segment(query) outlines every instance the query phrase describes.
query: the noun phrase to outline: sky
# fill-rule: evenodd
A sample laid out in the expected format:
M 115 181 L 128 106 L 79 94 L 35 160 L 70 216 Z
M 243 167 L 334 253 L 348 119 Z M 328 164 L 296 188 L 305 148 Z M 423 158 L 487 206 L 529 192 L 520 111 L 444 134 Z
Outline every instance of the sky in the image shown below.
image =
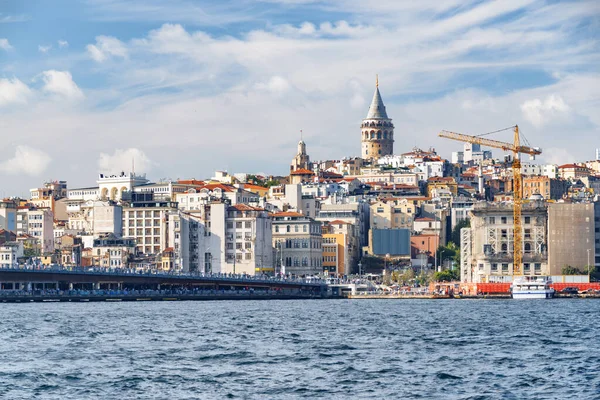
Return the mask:
M 360 154 L 360 122 L 366 116 L 378 73 L 380 92 L 395 126 L 395 154 L 432 146 L 446 159 L 462 145 L 436 136 L 442 129 L 477 135 L 517 124 L 531 145 L 543 148 L 537 161 L 561 164 L 592 159 L 600 141 L 600 3 L 596 1 L 504 0 L 500 1 L 462 0 L 379 1 L 349 0 L 238 0 L 206 1 L 180 0 L 0 0 L 0 196 L 28 196 L 28 190 L 50 180 L 67 180 L 69 187 L 94 186 L 98 174 L 132 170 L 146 173 L 150 180 L 212 177 L 215 170 L 285 175 L 295 154 L 301 130 L 311 159 L 336 159 Z M 494 135 L 494 139 L 511 141 L 511 132 Z

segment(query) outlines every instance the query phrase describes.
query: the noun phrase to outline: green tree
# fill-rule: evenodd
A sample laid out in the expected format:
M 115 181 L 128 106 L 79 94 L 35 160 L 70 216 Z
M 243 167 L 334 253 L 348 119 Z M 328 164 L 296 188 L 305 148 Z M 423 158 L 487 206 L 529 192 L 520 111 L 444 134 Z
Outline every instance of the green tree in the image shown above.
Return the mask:
M 460 265 L 460 249 L 454 242 L 450 242 L 445 246 L 440 246 L 437 250 L 437 256 L 441 263 L 446 259 L 451 259 L 455 264 Z
M 447 282 L 459 280 L 460 278 L 458 271 L 459 270 L 445 270 L 443 271 L 434 273 L 432 279 L 437 282 Z
M 562 268 L 561 273 L 564 275 L 583 275 L 583 273 L 578 269 L 569 265 Z
M 450 242 L 454 243 L 459 250 L 460 248 L 460 232 L 462 228 L 469 228 L 470 226 L 470 220 L 465 219 L 458 222 L 452 231 L 450 237 Z

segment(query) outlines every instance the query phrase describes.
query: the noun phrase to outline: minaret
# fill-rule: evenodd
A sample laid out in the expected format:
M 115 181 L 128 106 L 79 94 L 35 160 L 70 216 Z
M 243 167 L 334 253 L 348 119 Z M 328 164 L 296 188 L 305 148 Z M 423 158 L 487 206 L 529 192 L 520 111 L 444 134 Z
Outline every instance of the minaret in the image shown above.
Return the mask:
M 361 125 L 361 139 L 362 145 L 361 154 L 361 158 L 376 160 L 383 156 L 393 154 L 393 132 L 394 126 L 391 119 L 387 115 L 378 87 L 378 75 L 376 81 L 376 89 L 367 116 L 363 121 Z

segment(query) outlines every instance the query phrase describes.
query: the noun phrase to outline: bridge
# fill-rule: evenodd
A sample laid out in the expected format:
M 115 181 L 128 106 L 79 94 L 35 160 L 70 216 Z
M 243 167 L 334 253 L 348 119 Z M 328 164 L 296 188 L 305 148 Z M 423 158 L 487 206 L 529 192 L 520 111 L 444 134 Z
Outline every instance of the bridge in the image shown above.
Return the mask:
M 4 295 L 17 292 L 38 295 L 45 293 L 52 293 L 80 291 L 103 291 L 102 293 L 116 292 L 147 291 L 159 293 L 166 290 L 171 292 L 186 293 L 227 293 L 231 294 L 248 291 L 255 293 L 284 293 L 288 295 L 307 295 L 311 297 L 326 297 L 329 289 L 324 281 L 311 279 L 279 277 L 260 277 L 237 275 L 215 274 L 174 273 L 153 271 L 149 272 L 138 272 L 130 270 L 99 270 L 79 268 L 69 268 L 54 266 L 42 268 L 0 268 L 0 292 Z

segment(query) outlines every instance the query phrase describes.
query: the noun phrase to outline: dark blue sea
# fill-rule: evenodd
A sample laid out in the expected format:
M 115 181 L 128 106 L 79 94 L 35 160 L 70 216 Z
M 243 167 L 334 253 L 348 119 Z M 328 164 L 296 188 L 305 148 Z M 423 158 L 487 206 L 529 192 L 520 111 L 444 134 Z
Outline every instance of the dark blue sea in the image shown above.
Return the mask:
M 118 303 L 58 303 L 0 304 L 0 399 L 393 399 L 600 399 L 600 301 L 579 299 L 551 300 L 350 300 L 170 302 Z

